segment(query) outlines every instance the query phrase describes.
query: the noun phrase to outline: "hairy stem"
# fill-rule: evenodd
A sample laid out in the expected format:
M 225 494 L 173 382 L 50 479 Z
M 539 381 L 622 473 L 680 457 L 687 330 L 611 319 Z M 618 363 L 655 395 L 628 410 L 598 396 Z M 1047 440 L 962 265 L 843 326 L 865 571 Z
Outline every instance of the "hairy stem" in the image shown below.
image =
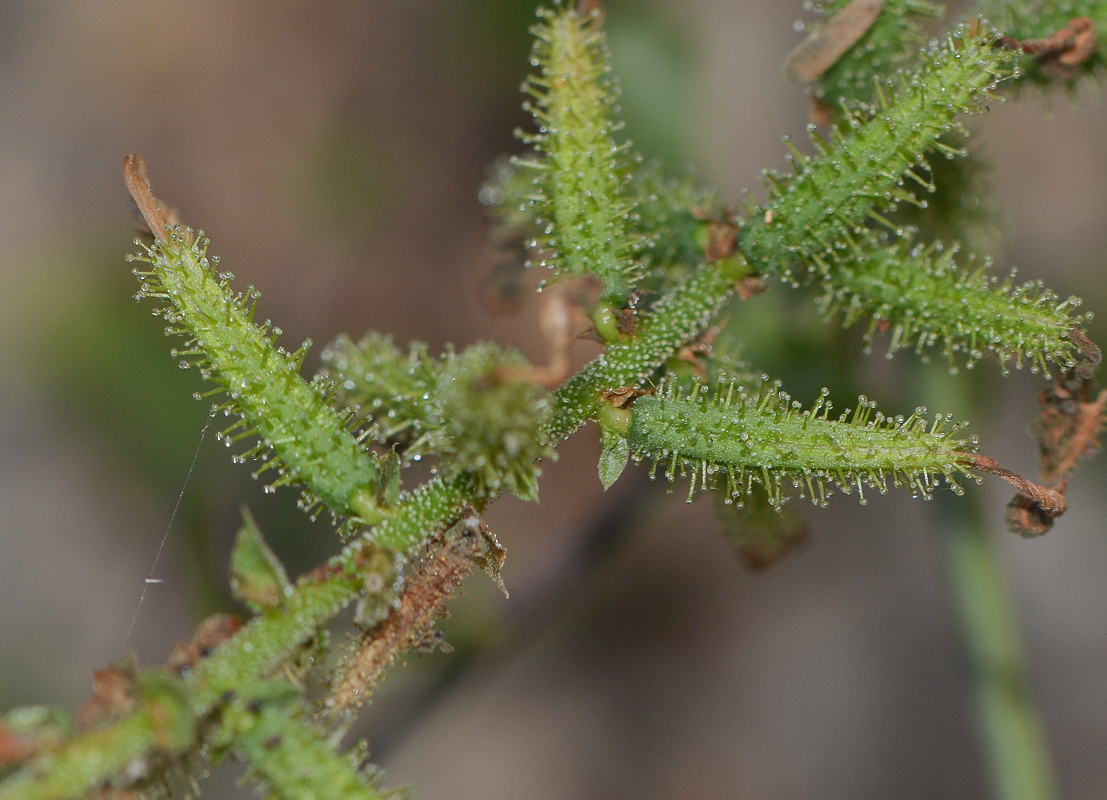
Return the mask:
M 223 725 L 234 737 L 234 749 L 247 758 L 256 774 L 275 791 L 276 795 L 287 800 L 380 800 L 382 794 L 348 757 L 334 751 L 333 746 L 321 738 L 301 721 L 302 709 L 262 703 L 257 711 L 249 710 L 249 704 L 239 700 L 229 706 L 223 717 Z
M 564 383 L 554 394 L 554 416 L 546 429 L 551 438 L 565 438 L 598 414 L 602 401 L 602 393 L 607 390 L 636 386 L 646 379 L 677 350 L 703 333 L 713 318 L 735 290 L 736 283 L 755 272 L 742 258 L 736 256 L 708 264 L 672 290 L 654 306 L 650 315 L 638 326 L 632 341 L 608 346 L 605 352 Z

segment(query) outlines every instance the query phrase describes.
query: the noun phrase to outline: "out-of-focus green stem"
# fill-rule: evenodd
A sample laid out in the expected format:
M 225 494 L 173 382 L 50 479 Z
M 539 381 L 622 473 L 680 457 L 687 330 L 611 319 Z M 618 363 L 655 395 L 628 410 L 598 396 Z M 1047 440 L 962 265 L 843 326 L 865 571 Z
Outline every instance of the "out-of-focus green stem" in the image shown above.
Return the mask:
M 1011 596 L 994 544 L 982 522 L 975 493 L 965 497 L 939 500 L 944 531 L 943 546 L 951 599 L 960 623 L 963 645 L 971 675 L 971 689 L 979 739 L 988 766 L 992 795 L 997 800 L 1052 800 L 1059 797 L 1044 727 L 1031 694 L 1024 651 Z

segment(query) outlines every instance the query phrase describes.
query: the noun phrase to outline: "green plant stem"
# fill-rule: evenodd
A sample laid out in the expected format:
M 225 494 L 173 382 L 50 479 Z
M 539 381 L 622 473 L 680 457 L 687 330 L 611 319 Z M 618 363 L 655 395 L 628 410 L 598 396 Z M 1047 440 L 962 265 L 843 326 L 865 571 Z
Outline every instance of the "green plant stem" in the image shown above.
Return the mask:
M 0 784 L 0 800 L 58 800 L 87 793 L 111 776 L 123 770 L 130 764 L 135 763 L 154 747 L 157 736 L 156 719 L 149 708 L 142 709 L 114 723 L 79 737 L 38 765 L 40 771 L 27 770 Z
M 967 657 L 978 734 L 988 768 L 992 794 L 996 800 L 1051 800 L 1058 795 L 1044 727 L 1031 695 L 1024 651 L 1010 592 L 995 548 L 982 521 L 975 494 L 953 502 L 945 497 L 939 502 L 944 529 L 943 539 L 944 561 L 951 597 L 960 624 L 963 648 Z
M 372 568 L 371 549 L 382 546 L 409 553 L 432 535 L 481 510 L 497 493 L 481 493 L 470 473 L 439 477 L 380 508 L 380 468 L 316 389 L 299 377 L 301 352 L 290 355 L 276 348 L 267 325 L 254 326 L 250 298 L 238 298 L 191 240 L 150 250 L 151 271 L 140 273 L 147 281 L 140 292 L 169 302 L 168 324 L 187 323 L 188 349 L 179 354 L 193 359 L 227 389 L 246 422 L 286 469 L 277 483 L 300 481 L 339 515 L 351 514 L 375 526 L 327 564 L 301 579 L 279 608 L 267 609 L 195 666 L 187 681 L 173 680 L 185 723 L 208 721 L 247 683 L 270 677 L 316 636 L 321 627 L 362 592 Z M 927 62 L 871 120 L 853 119 L 858 129 L 823 146 L 815 159 L 796 154 L 797 175 L 777 182 L 769 204 L 744 227 L 739 244 L 742 254 L 700 267 L 635 321 L 634 328 L 555 392 L 553 418 L 543 432 L 554 443 L 599 414 L 606 390 L 642 385 L 678 349 L 701 335 L 740 280 L 757 270 L 786 275 L 857 231 L 876 207 L 905 197 L 898 185 L 906 177 L 930 185 L 914 172 L 920 156 L 960 113 L 977 110 L 1004 71 L 1005 54 L 994 52 L 989 41 L 961 32 Z M 1044 787 L 1041 792 L 1000 792 L 1002 800 L 1050 797 L 1051 779 L 1038 725 L 1022 686 L 1021 657 L 1012 621 L 991 561 L 981 557 L 971 537 L 951 540 L 951 575 L 979 681 L 978 702 L 998 785 Z M 136 710 L 72 739 L 0 785 L 0 800 L 49 800 L 81 796 L 106 785 L 127 786 L 151 763 L 198 745 L 197 725 L 167 739 L 175 705 L 143 694 Z M 289 728 L 288 746 L 299 746 L 302 731 Z M 954 529 L 980 535 L 976 523 Z M 265 746 L 271 735 L 247 744 Z
M 629 343 L 609 345 L 603 353 L 560 386 L 554 395 L 554 417 L 545 430 L 552 439 L 566 438 L 599 413 L 604 390 L 636 386 L 647 378 L 677 350 L 704 332 L 714 316 L 729 299 L 737 282 L 755 272 L 743 258 L 736 256 L 706 265 L 673 289 L 655 305 L 650 315 L 641 321 Z
M 235 749 L 249 760 L 253 769 L 274 791 L 274 795 L 287 800 L 380 800 L 382 795 L 346 756 L 336 753 L 333 748 L 299 720 L 303 710 L 277 707 L 264 707 L 256 714 L 238 712 L 232 707 L 224 717 L 224 724 L 234 727 Z
M 243 630 L 198 664 L 189 683 L 191 708 L 197 717 L 206 715 L 234 688 L 272 673 L 297 648 L 360 593 L 363 578 L 358 567 L 359 556 L 376 543 L 408 552 L 430 536 L 451 526 L 470 510 L 479 511 L 495 497 L 476 498 L 470 481 L 463 475 L 452 479 L 436 478 L 400 498 L 388 519 L 351 544 L 324 568 L 300 580 L 283 607 L 255 617 Z M 630 343 L 610 347 L 557 391 L 554 417 L 546 433 L 566 437 L 593 416 L 600 403 L 602 390 L 637 384 L 649 376 L 677 348 L 700 335 L 731 292 L 734 282 L 750 272 L 742 259 L 727 259 L 707 266 L 673 290 L 655 306 L 654 313 L 643 323 Z M 33 778 L 10 780 L 0 785 L 0 800 L 50 800 L 84 795 L 121 770 L 119 766 L 150 753 L 156 743 L 153 731 L 137 737 L 133 729 L 138 723 L 129 716 L 73 740 Z M 111 755 L 77 774 L 55 774 L 66 762 L 86 751 Z

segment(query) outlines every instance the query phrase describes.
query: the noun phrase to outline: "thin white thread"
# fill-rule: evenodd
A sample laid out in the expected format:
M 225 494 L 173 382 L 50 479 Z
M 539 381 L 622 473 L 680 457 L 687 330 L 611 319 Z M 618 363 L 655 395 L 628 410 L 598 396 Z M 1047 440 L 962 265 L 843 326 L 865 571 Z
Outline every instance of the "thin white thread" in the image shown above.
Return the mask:
M 199 441 L 170 518 L 168 522 L 150 569 L 146 578 L 135 610 L 123 641 L 121 656 L 125 656 L 127 647 L 135 625 L 150 586 L 162 583 L 163 579 L 153 577 L 165 546 L 171 529 L 195 466 L 207 432 L 215 417 L 210 415 L 208 421 L 202 429 Z

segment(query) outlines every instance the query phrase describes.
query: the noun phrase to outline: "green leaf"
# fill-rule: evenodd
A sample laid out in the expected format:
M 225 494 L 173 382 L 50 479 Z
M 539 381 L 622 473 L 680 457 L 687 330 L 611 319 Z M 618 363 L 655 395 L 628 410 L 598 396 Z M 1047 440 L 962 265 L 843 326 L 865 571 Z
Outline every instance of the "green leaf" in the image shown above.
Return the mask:
M 536 148 L 539 158 L 517 160 L 518 165 L 529 167 L 535 176 L 529 199 L 548 231 L 535 242 L 535 250 L 542 253 L 542 264 L 566 275 L 594 275 L 604 282 L 603 302 L 614 307 L 623 307 L 642 272 L 636 257 L 643 242 L 628 230 L 635 206 L 627 191 L 633 164 L 627 153 L 627 143 L 617 143 L 613 135 L 622 126 L 615 119 L 616 90 L 609 76 L 610 69 L 600 13 L 581 13 L 570 5 L 538 12 L 542 21 L 532 28 L 536 41 L 531 62 L 540 67 L 540 74 L 529 77 L 523 90 L 534 99 L 524 105 L 534 115 L 539 133 L 519 135 Z
M 266 609 L 282 605 L 292 588 L 282 564 L 265 542 L 255 521 L 247 507 L 242 506 L 243 523 L 238 532 L 231 556 L 231 572 L 230 583 L 233 595 L 257 613 Z
M 218 435 L 228 443 L 256 437 L 259 444 L 234 459 L 240 462 L 252 457 L 265 462 L 255 475 L 272 468 L 279 474 L 269 489 L 298 482 L 306 487 L 312 500 L 304 505 L 310 509 L 321 501 L 339 515 L 354 514 L 370 525 L 385 516 L 375 503 L 379 482 L 378 458 L 363 448 L 317 387 L 304 380 L 299 373 L 309 342 L 292 354 L 274 343 L 281 331 L 267 322 L 259 326 L 252 321 L 258 294 L 252 287 L 244 294 L 236 295 L 229 284 L 234 275 L 217 272 L 218 259 L 208 257 L 208 241 L 200 232 L 171 230 L 168 241 L 159 241 L 129 259 L 150 264 L 150 270 L 133 270 L 142 283 L 137 298 L 152 298 L 164 302 L 155 312 L 167 323 L 166 333 L 185 336 L 185 349 L 171 351 L 182 367 L 197 366 L 204 378 L 218 383 L 230 398 L 221 408 L 241 415 L 241 419 Z
M 602 430 L 602 450 L 599 462 L 599 476 L 605 490 L 615 483 L 623 471 L 630 457 L 630 446 L 628 440 L 614 431 Z
M 891 329 L 890 353 L 913 346 L 919 352 L 930 346 L 940 346 L 952 362 L 955 353 L 963 354 L 970 367 L 989 351 L 998 357 L 1005 372 L 1011 360 L 1020 369 L 1026 360 L 1032 372 L 1050 375 L 1049 362 L 1065 367 L 1072 366 L 1079 351 L 1069 332 L 1084 327 L 1089 317 L 1075 312 L 1082 302 L 1075 296 L 1062 300 L 1038 281 L 1016 283 L 1014 270 L 1002 281 L 985 273 L 990 262 L 958 264 L 958 245 L 944 248 L 938 243 L 923 248 L 908 237 L 865 236 L 826 257 L 814 257 L 826 279 L 820 306 L 824 314 L 841 313 L 846 327 L 865 317 L 870 319 L 866 340 L 883 324 Z
M 386 796 L 376 786 L 377 774 L 360 769 L 360 759 L 336 752 L 333 741 L 325 738 L 307 722 L 298 692 L 283 681 L 252 682 L 240 688 L 232 702 L 226 706 L 222 714 L 221 749 L 232 748 L 252 764 L 252 778 L 283 800 L 379 800 Z
M 768 206 L 753 208 L 739 239 L 739 248 L 756 270 L 795 282 L 818 271 L 811 257 L 831 254 L 847 236 L 859 234 L 870 217 L 880 221 L 875 209 L 895 210 L 897 202 L 922 203 L 903 183 L 910 180 L 931 192 L 933 184 L 926 176 L 926 163 L 922 154 L 933 147 L 949 158 L 961 154 L 937 140 L 957 125 L 958 115 L 981 112 L 998 82 L 1009 74 L 1010 54 L 995 48 L 993 35 L 978 35 L 963 28 L 951 34 L 944 43 L 925 53 L 917 70 L 876 86 L 880 100 L 871 115 L 853 112 L 840 128 L 833 129 L 829 142 L 813 136 L 818 155 L 806 156 L 789 142 L 795 175 L 765 174 L 770 195 Z
M 953 438 L 961 426 L 946 428 L 950 418 L 938 415 L 928 424 L 922 407 L 909 417 L 887 417 L 874 411 L 875 405 L 862 396 L 852 417 L 848 411 L 835 420 L 829 416 L 831 406 L 824 393 L 812 409 L 803 411 L 778 385 L 765 379 L 755 391 L 734 381 L 709 396 L 706 385 L 686 396 L 664 384 L 656 395 L 638 398 L 633 407 L 628 439 L 633 454 L 648 456 L 666 466 L 666 477 L 671 483 L 678 476 L 691 476 L 690 499 L 697 489 L 713 489 L 722 478 L 722 487 L 733 499 L 748 495 L 754 484 L 762 484 L 772 505 L 783 503 L 785 486 L 791 486 L 820 506 L 824 504 L 832 484 L 846 494 L 856 490 L 863 505 L 865 488 L 886 492 L 889 478 L 894 486 L 909 486 L 914 494 L 928 497 L 943 474 L 954 492 L 962 491 L 954 478 L 971 472 L 965 456 L 976 442 Z

